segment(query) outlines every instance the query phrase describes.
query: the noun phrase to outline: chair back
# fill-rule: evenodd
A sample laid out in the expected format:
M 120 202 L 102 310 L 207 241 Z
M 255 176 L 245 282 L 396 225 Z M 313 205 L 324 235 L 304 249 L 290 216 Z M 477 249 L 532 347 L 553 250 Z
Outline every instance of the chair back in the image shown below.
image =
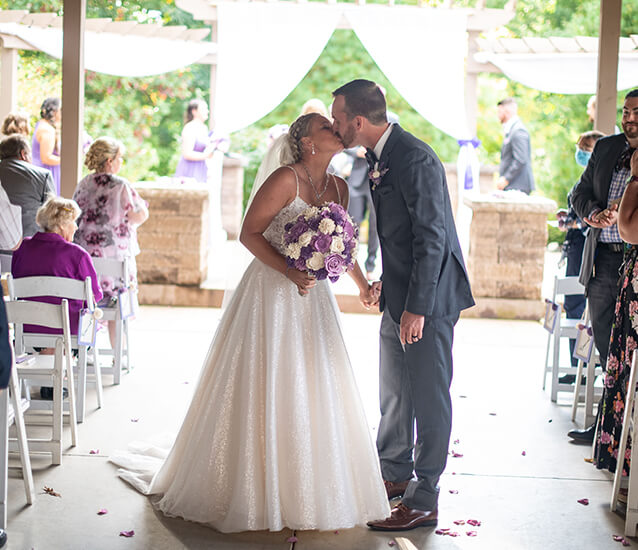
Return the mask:
M 8 323 L 16 325 L 29 324 L 33 324 L 61 330 L 65 333 L 70 334 L 70 330 L 68 306 L 68 301 L 64 298 L 61 304 L 51 304 L 40 302 L 21 300 L 10 300 L 5 303 L 7 314 Z
M 92 257 L 93 263 L 97 274 L 103 276 L 108 276 L 122 279 L 125 286 L 128 286 L 129 276 L 128 259 L 119 260 L 108 258 Z
M 0 274 L 10 273 L 11 271 L 12 258 L 12 254 L 2 253 L 0 256 Z
M 557 295 L 583 295 L 585 291 L 585 287 L 579 282 L 579 277 L 577 276 L 560 277 L 556 276 L 555 278 L 554 293 L 554 301 Z
M 94 309 L 94 301 L 91 280 L 88 276 L 84 281 L 75 279 L 49 276 L 36 276 L 15 278 L 10 274 L 7 279 L 10 300 L 14 300 L 26 298 L 44 297 L 42 296 L 64 298 L 84 301 L 89 309 Z

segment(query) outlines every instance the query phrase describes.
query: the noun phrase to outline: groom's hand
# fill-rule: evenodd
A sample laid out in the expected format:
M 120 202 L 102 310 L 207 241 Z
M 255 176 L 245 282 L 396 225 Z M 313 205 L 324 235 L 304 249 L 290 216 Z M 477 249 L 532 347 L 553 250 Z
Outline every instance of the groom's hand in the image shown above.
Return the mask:
M 422 337 L 424 322 L 424 317 L 425 316 L 411 313 L 406 310 L 402 314 L 400 322 L 400 340 L 403 345 L 417 343 Z
M 367 309 L 371 308 L 370 307 L 378 305 L 379 300 L 379 296 L 374 290 L 373 284 L 368 285 L 366 290 L 360 292 L 360 300 L 363 306 Z

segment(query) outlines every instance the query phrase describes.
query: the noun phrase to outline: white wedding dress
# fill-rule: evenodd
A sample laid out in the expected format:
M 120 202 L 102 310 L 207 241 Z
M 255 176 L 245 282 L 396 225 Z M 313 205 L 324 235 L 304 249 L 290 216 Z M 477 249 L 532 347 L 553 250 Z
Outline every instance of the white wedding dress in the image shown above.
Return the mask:
M 127 452 L 110 458 L 123 468 L 119 474 L 145 494 L 154 495 L 155 506 L 167 515 L 207 524 L 222 532 L 293 529 L 304 530 L 330 530 L 347 528 L 389 516 L 390 511 L 377 457 L 343 339 L 336 302 L 327 281 L 320 281 L 303 297 L 285 276 L 255 258 L 247 269 L 220 322 L 204 364 L 189 410 L 168 457 L 153 460 L 146 455 L 158 454 L 151 447 L 137 446 L 138 455 Z M 285 224 L 309 206 L 298 196 L 275 216 L 263 236 L 281 252 Z

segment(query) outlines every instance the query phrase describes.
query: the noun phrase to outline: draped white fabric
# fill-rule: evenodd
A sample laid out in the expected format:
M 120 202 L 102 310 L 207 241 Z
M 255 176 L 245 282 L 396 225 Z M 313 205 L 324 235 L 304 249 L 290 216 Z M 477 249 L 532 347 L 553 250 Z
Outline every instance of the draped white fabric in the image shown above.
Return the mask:
M 482 62 L 490 62 L 496 66 L 509 78 L 531 88 L 551 93 L 570 94 L 592 94 L 596 93 L 597 75 L 597 53 L 577 53 L 569 54 L 565 53 L 547 54 L 502 54 L 490 52 L 480 52 L 474 55 L 476 60 Z M 638 85 L 638 53 L 620 53 L 618 70 L 617 89 L 624 90 Z
M 161 74 L 179 69 L 199 61 L 207 55 L 216 51 L 216 44 L 209 42 L 196 42 L 102 32 L 86 31 L 84 59 L 86 68 L 93 71 L 118 76 L 137 77 Z M 60 59 L 62 55 L 62 30 L 58 28 L 39 28 L 13 23 L 0 23 L 0 33 L 15 36 L 53 57 Z
M 355 32 L 373 59 L 402 96 L 421 115 L 442 131 L 458 139 L 466 139 L 471 137 L 467 126 L 464 97 L 465 59 L 467 43 L 466 36 L 466 15 L 453 10 L 423 8 L 418 10 L 405 6 L 378 6 L 368 5 L 365 10 L 352 6 L 345 9 L 346 16 Z
M 218 55 L 215 121 L 217 127 L 229 132 L 241 129 L 255 122 L 267 114 L 283 101 L 302 79 L 322 52 L 336 26 L 341 15 L 339 11 L 326 4 L 309 4 L 305 5 L 280 3 L 224 2 L 218 4 L 218 37 L 219 51 Z

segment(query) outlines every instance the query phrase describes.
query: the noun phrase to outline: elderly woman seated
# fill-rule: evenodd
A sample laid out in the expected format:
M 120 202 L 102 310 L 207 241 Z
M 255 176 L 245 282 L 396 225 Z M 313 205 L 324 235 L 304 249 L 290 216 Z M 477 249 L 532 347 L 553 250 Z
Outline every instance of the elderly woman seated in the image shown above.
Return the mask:
M 79 206 L 73 200 L 51 196 L 36 213 L 36 222 L 43 230 L 30 237 L 25 238 L 20 246 L 13 254 L 11 271 L 14 278 L 37 276 L 51 276 L 85 280 L 87 276 L 91 278 L 94 297 L 96 301 L 102 300 L 102 292 L 98 282 L 98 278 L 90 256 L 83 248 L 71 242 L 77 229 L 76 220 L 80 214 Z M 69 300 L 70 328 L 72 334 L 78 334 L 79 312 L 83 306 L 81 300 Z M 49 303 L 61 303 L 61 298 L 45 296 L 37 300 Z M 37 332 L 56 333 L 60 331 L 39 327 Z M 27 325 L 24 330 L 34 332 L 33 327 L 29 330 Z

